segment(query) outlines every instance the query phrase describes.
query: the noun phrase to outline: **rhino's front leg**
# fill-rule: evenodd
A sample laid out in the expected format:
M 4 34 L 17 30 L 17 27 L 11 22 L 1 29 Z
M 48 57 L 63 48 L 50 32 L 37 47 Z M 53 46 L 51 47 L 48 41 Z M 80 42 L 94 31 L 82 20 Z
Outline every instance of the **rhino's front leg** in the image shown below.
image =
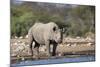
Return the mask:
M 50 42 L 48 41 L 45 42 L 47 55 L 49 58 L 51 56 L 50 49 Z
M 53 45 L 53 49 L 52 56 L 55 56 L 56 55 L 56 51 L 57 45 L 55 42 Z

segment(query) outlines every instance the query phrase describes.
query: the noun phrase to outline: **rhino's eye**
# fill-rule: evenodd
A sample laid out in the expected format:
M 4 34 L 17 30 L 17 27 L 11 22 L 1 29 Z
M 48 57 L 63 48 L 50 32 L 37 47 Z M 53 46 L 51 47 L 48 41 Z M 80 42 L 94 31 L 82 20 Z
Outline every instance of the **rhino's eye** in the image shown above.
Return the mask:
M 56 31 L 56 27 L 53 27 L 53 31 Z

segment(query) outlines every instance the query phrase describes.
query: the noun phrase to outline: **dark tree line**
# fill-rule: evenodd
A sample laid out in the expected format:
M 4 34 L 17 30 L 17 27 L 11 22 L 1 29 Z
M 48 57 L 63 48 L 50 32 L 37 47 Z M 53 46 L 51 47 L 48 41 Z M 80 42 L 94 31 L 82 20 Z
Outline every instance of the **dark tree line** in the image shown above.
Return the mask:
M 62 4 L 47 3 L 33 2 L 22 2 L 20 3 L 11 3 L 11 36 L 25 36 L 28 32 L 29 28 L 37 21 L 44 22 L 42 23 L 47 23 L 51 21 L 56 23 L 58 24 L 60 28 L 64 28 L 65 30 L 66 35 L 69 36 L 84 36 L 88 33 L 91 32 L 93 35 L 95 32 L 95 7 L 93 6 L 78 5 Z

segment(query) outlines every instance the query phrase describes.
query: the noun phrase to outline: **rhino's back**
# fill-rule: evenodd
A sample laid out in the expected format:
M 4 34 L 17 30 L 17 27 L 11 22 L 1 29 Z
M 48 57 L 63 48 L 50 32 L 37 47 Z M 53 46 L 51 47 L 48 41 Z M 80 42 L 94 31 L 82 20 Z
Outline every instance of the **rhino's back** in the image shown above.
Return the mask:
M 45 41 L 51 37 L 52 37 L 52 29 L 54 26 L 58 26 L 54 23 L 49 23 L 45 24 L 41 23 L 35 23 L 32 28 L 32 32 L 33 36 L 37 43 L 38 42 L 40 44 L 45 44 Z

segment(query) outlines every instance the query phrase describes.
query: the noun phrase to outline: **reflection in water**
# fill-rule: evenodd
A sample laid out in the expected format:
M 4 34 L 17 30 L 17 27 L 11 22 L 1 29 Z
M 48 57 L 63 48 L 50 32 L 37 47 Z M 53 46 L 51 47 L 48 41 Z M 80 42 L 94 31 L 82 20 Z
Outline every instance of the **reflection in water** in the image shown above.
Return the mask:
M 86 56 L 74 57 L 60 58 L 55 59 L 51 59 L 39 60 L 32 61 L 32 60 L 21 61 L 17 63 L 11 64 L 12 67 L 19 66 L 25 66 L 38 65 L 51 64 L 55 64 L 66 63 L 70 63 L 75 62 L 73 63 L 78 62 L 86 62 L 95 61 L 95 56 L 93 55 L 89 56 Z

